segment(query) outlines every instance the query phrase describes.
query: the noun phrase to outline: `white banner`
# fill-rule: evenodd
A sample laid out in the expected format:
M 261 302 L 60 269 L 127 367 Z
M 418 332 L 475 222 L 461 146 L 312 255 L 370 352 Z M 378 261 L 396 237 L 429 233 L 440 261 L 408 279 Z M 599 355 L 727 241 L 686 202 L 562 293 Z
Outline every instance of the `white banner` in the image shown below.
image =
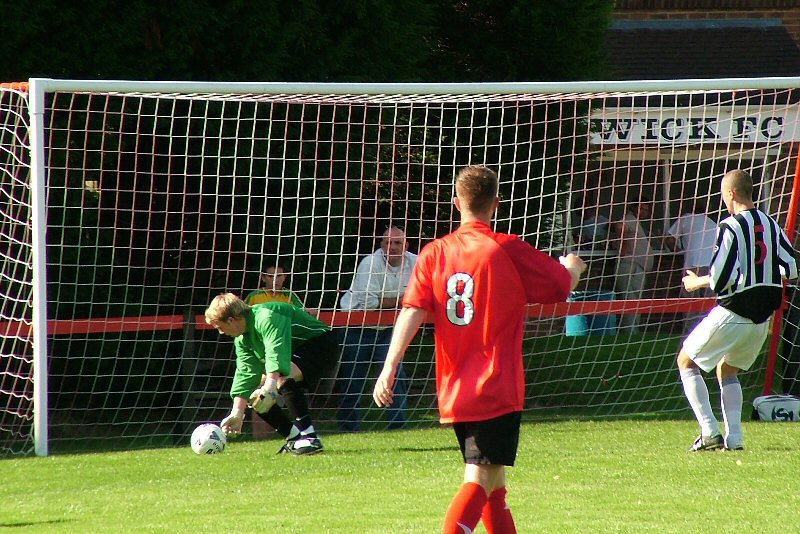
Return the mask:
M 798 109 L 761 110 L 750 108 L 684 108 L 676 109 L 652 108 L 610 108 L 591 115 L 591 144 L 608 145 L 687 145 L 705 143 L 768 143 L 800 141 L 800 133 L 798 129 Z

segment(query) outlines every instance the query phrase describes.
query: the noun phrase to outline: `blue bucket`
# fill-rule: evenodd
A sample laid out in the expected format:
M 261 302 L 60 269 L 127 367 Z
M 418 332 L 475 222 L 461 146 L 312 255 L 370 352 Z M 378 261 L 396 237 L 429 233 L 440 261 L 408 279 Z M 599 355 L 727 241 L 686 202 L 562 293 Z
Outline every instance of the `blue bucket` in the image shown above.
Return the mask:
M 566 317 L 566 336 L 572 336 L 597 335 L 615 333 L 617 328 L 617 316 L 609 314 L 607 315 L 575 315 Z M 614 300 L 614 292 L 608 291 L 594 290 L 596 291 L 575 291 L 571 293 L 568 302 L 594 301 L 607 301 Z

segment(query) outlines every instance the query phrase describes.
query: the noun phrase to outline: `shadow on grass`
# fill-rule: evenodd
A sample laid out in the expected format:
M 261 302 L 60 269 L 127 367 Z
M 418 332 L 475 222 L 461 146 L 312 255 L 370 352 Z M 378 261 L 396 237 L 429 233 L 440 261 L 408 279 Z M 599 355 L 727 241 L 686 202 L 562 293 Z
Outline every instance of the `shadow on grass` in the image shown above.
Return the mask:
M 56 519 L 52 520 L 30 521 L 22 521 L 0 522 L 0 528 L 20 528 L 31 527 L 41 525 L 47 525 L 62 524 L 67 523 L 74 522 L 74 520 L 61 519 Z
M 421 453 L 436 452 L 459 451 L 459 446 L 439 446 L 437 447 L 400 447 L 395 450 L 402 452 L 410 452 Z

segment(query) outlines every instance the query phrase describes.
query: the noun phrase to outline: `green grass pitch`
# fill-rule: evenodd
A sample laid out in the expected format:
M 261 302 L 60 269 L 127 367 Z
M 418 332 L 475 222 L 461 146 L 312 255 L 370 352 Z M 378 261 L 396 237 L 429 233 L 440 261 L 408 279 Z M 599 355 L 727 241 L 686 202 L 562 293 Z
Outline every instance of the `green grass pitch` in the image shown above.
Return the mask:
M 441 428 L 324 436 L 326 453 L 309 457 L 275 455 L 279 441 L 231 442 L 223 455 L 197 456 L 185 447 L 124 452 L 59 455 L 46 458 L 11 458 L 0 460 L 3 483 L 0 493 L 0 532 L 189 532 L 212 531 L 296 533 L 438 533 L 446 509 L 461 480 L 463 467 L 451 429 Z M 797 528 L 797 474 L 800 470 L 798 424 L 745 422 L 747 451 L 739 453 L 712 452 L 691 454 L 685 451 L 697 433 L 695 422 L 640 418 L 614 421 L 547 421 L 524 423 L 516 468 L 509 469 L 509 501 L 520 533 L 641 533 L 732 532 L 785 533 Z

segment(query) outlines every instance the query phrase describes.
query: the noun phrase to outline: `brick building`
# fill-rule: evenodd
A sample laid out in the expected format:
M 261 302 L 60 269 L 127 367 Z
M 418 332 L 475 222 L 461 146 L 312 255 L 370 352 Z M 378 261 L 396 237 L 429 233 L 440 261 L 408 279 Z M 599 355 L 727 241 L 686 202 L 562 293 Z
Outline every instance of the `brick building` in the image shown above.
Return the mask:
M 800 75 L 800 0 L 617 0 L 608 39 L 610 79 L 655 79 L 794 76 Z

